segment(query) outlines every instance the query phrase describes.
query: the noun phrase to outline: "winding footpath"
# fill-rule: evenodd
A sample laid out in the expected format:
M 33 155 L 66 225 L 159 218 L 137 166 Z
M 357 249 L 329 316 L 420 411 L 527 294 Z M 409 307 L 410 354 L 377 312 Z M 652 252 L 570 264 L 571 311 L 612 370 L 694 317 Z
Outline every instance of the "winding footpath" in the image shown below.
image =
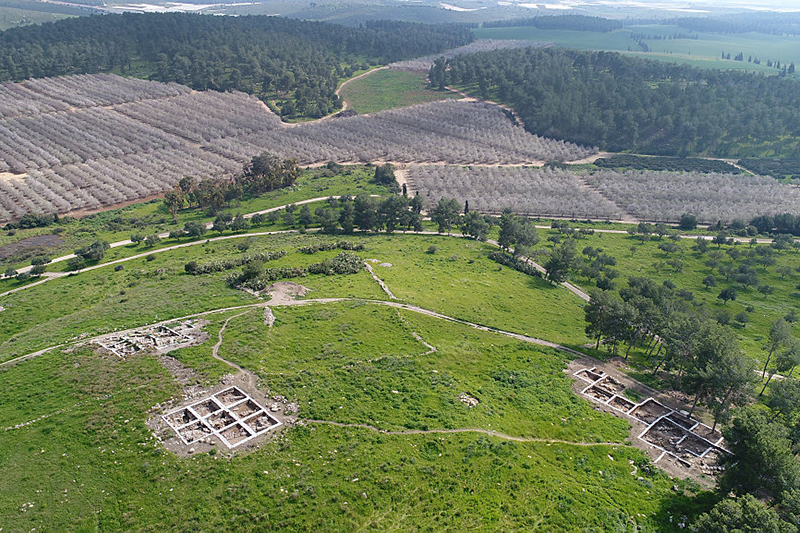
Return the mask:
M 314 424 L 329 425 L 342 428 L 352 428 L 365 429 L 387 435 L 403 436 L 409 435 L 447 434 L 470 433 L 476 433 L 498 438 L 504 440 L 523 443 L 538 443 L 567 445 L 587 447 L 598 446 L 622 446 L 626 444 L 620 442 L 592 442 L 594 443 L 568 441 L 556 439 L 535 438 L 517 437 L 490 430 L 475 428 L 441 429 L 423 430 L 404 430 L 398 431 L 384 430 L 366 424 L 344 423 L 323 420 L 311 419 L 301 419 L 308 424 Z

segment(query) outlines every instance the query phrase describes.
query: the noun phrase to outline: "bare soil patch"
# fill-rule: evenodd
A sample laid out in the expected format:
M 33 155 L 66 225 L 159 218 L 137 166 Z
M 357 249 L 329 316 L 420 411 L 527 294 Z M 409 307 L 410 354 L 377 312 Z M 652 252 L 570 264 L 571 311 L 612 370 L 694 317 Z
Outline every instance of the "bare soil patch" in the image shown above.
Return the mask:
M 64 240 L 58 235 L 49 234 L 47 235 L 42 235 L 25 238 L 13 243 L 8 244 L 0 247 L 0 261 L 9 259 L 18 253 L 43 248 L 51 248 L 60 245 Z

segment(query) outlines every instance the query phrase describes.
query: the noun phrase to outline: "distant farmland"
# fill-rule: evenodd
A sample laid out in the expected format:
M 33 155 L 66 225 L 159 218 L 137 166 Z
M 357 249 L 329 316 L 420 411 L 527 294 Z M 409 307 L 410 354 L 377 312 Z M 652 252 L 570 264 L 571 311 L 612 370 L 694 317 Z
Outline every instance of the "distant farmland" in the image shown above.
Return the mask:
M 364 117 L 332 118 L 296 126 L 286 125 L 256 98 L 240 93 L 195 92 L 183 86 L 123 78 L 111 75 L 85 75 L 35 80 L 0 87 L 0 222 L 15 220 L 27 213 L 65 213 L 79 209 L 97 209 L 162 193 L 186 175 L 202 178 L 233 175 L 254 155 L 268 150 L 281 157 L 296 157 L 302 165 L 323 162 L 444 162 L 458 164 L 525 164 L 580 159 L 596 151 L 566 142 L 545 139 L 529 134 L 506 118 L 502 110 L 489 104 L 461 102 L 436 102 Z

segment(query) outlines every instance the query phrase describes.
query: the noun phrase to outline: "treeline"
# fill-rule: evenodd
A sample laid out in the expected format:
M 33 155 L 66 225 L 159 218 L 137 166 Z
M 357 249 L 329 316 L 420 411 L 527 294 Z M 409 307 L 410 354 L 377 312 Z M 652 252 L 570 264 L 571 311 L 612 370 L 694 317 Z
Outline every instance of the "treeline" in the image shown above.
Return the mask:
M 734 531 L 755 531 L 796 532 L 800 521 L 800 463 L 796 457 L 800 445 L 800 380 L 792 377 L 800 362 L 800 341 L 792 332 L 792 323 L 799 319 L 794 311 L 772 322 L 763 343 L 763 357 L 758 367 L 743 351 L 729 325 L 730 318 L 725 309 L 715 313 L 702 303 L 695 302 L 692 293 L 667 281 L 661 284 L 645 277 L 630 277 L 622 288 L 592 292 L 590 302 L 585 306 L 586 334 L 595 339 L 597 349 L 602 343 L 611 352 L 627 359 L 633 347 L 638 349 L 637 362 L 639 372 L 647 372 L 667 386 L 684 393 L 691 401 L 687 416 L 692 419 L 698 406 L 705 406 L 714 418 L 712 434 L 720 422 L 728 423 L 722 429 L 726 449 L 733 453 L 721 455 L 722 472 L 717 479 L 716 506 L 693 521 L 691 530 L 701 532 Z M 774 247 L 760 246 L 743 254 L 733 246 L 725 252 L 734 261 L 729 266 L 722 263 L 724 254 L 718 249 L 710 250 L 702 239 L 693 246 L 699 253 L 709 255 L 708 266 L 732 273 L 741 285 L 751 282 L 745 272 L 757 264 L 768 265 Z M 718 297 L 725 302 L 736 297 L 736 290 L 727 286 Z M 748 319 L 749 308 L 734 319 L 742 328 Z M 708 289 L 716 285 L 713 274 L 702 281 Z M 598 253 L 587 248 L 583 255 Z M 715 433 L 709 440 L 719 438 Z
M 623 25 L 620 21 L 591 16 L 570 14 L 571 15 L 549 16 L 542 16 L 529 18 L 492 21 L 488 21 L 481 24 L 485 28 L 516 27 L 525 26 L 531 26 L 539 29 L 556 30 L 571 30 L 580 31 L 601 32 L 605 33 L 617 30 L 622 29 Z
M 685 17 L 669 19 L 637 20 L 626 22 L 626 25 L 656 24 L 682 27 L 693 31 L 711 33 L 745 33 L 754 32 L 779 35 L 797 35 L 800 27 L 800 14 L 787 12 L 777 13 L 763 13 L 733 14 L 715 17 Z
M 165 194 L 164 204 L 175 219 L 178 210 L 186 207 L 206 208 L 213 214 L 232 203 L 247 197 L 257 197 L 264 193 L 293 185 L 299 175 L 300 169 L 295 159 L 281 159 L 266 152 L 252 158 L 250 162 L 244 166 L 243 171 L 232 179 L 216 178 L 199 181 L 192 176 L 183 177 L 174 188 Z
M 339 80 L 366 66 L 363 62 L 384 63 L 434 53 L 466 44 L 473 39 L 468 29 L 454 26 L 434 26 L 396 22 L 371 22 L 360 28 L 266 16 L 224 17 L 189 14 L 126 14 L 83 17 L 0 32 L 0 81 L 78 74 L 116 71 L 137 76 L 144 75 L 158 81 L 182 83 L 198 90 L 238 90 L 256 95 L 264 101 L 279 99 L 282 115 L 321 117 L 341 107 L 335 92 Z
M 229 286 L 254 291 L 262 291 L 275 281 L 282 279 L 301 277 L 312 274 L 319 274 L 329 276 L 355 274 L 364 269 L 364 263 L 360 256 L 344 251 L 335 257 L 321 262 L 312 264 L 305 268 L 295 267 L 265 268 L 262 261 L 253 261 L 245 265 L 241 273 L 233 273 L 226 278 L 226 282 Z
M 793 150 L 799 139 L 795 125 L 800 121 L 800 92 L 793 81 L 744 73 L 701 69 L 628 57 L 616 53 L 527 48 L 495 51 L 454 57 L 434 65 L 430 72 L 430 79 L 461 87 L 481 98 L 494 98 L 511 105 L 532 133 L 615 151 L 629 150 L 658 155 L 684 156 L 701 154 L 722 157 L 744 155 L 748 147 L 771 148 L 781 153 Z
M 714 173 L 741 174 L 742 170 L 724 161 L 698 158 L 682 158 L 658 156 L 650 156 L 646 157 L 623 154 L 597 159 L 594 164 L 598 167 L 612 169 L 648 170 L 661 171 L 679 171 L 709 173 Z
M 738 161 L 739 165 L 759 175 L 767 175 L 779 178 L 795 178 L 800 177 L 800 158 L 796 157 L 788 157 L 786 158 L 743 158 Z

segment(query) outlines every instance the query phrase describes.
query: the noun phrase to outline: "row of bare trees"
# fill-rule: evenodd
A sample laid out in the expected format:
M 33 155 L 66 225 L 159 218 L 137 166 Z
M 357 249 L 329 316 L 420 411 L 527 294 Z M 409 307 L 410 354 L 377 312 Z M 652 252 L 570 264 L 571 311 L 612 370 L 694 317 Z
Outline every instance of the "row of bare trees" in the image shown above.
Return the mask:
M 206 91 L 181 95 L 173 98 L 141 101 L 115 106 L 115 110 L 131 118 L 191 141 L 201 143 L 224 137 L 245 136 L 258 132 L 280 128 L 281 120 L 275 115 L 265 110 L 264 105 L 255 97 L 240 92 L 226 93 Z
M 503 49 L 527 47 L 534 47 L 543 46 L 545 43 L 522 40 L 480 39 L 466 45 L 446 51 L 440 54 L 434 54 L 409 60 L 401 61 L 390 64 L 389 67 L 396 70 L 417 71 L 427 73 L 433 65 L 436 60 L 443 57 L 446 59 L 459 55 Z
M 381 160 L 400 162 L 443 162 L 455 164 L 523 164 L 538 161 L 559 161 L 580 159 L 597 151 L 566 142 L 534 136 L 514 125 L 498 107 L 488 104 L 451 101 L 441 101 L 377 113 L 370 116 L 359 116 L 321 121 L 279 130 L 268 130 L 242 137 L 221 139 L 208 144 L 207 149 L 245 161 L 253 154 L 266 149 L 278 153 L 283 157 L 296 157 L 304 164 L 330 160 L 342 162 L 368 162 Z
M 441 198 L 455 198 L 463 205 L 467 200 L 472 208 L 484 212 L 501 212 L 505 209 L 528 215 L 591 218 L 619 218 L 620 212 L 617 206 L 593 190 L 582 186 L 578 176 L 570 171 L 552 168 L 510 167 L 465 167 L 426 165 L 410 167 L 409 178 L 430 204 L 436 202 Z
M 738 219 L 748 220 L 759 215 L 772 215 L 782 213 L 800 214 L 800 190 L 780 183 L 771 178 L 757 176 L 690 172 L 680 173 L 660 171 L 629 171 L 621 172 L 608 170 L 585 175 L 586 182 L 630 214 L 645 220 L 678 221 L 684 213 L 694 214 L 699 222 L 714 223 L 721 221 L 726 223 Z

